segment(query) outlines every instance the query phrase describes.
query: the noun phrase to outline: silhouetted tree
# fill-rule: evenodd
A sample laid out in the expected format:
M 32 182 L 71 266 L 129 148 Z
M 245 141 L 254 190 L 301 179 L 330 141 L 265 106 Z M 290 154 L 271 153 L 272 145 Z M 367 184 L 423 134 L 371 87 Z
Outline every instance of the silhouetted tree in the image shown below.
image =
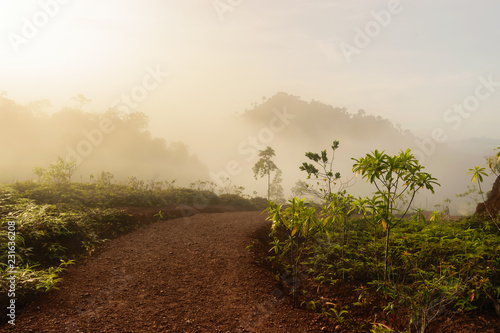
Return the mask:
M 265 150 L 260 150 L 259 153 L 260 159 L 256 163 L 253 168 L 254 176 L 256 180 L 258 176 L 261 178 L 267 175 L 268 179 L 268 191 L 267 198 L 269 201 L 271 194 L 271 181 L 270 176 L 272 172 L 278 169 L 278 168 L 272 160 L 273 157 L 275 157 L 275 152 L 272 148 L 268 146 Z
M 283 186 L 281 185 L 282 181 L 282 172 L 280 169 L 276 169 L 276 172 L 273 178 L 270 188 L 270 198 L 272 198 L 275 202 L 280 203 L 281 203 L 285 202 Z

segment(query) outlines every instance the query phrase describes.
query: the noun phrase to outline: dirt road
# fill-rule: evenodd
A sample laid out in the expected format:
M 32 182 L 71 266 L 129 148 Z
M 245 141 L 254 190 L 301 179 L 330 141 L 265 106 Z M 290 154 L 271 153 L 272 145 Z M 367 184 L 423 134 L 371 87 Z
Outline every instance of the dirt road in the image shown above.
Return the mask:
M 292 308 L 277 286 L 271 274 L 254 263 L 254 257 L 247 247 L 251 242 L 251 234 L 269 224 L 259 212 L 230 212 L 226 213 L 202 214 L 156 223 L 108 243 L 96 254 L 70 268 L 59 288 L 25 307 L 17 318 L 15 327 L 5 326 L 6 331 L 27 332 L 325 332 L 332 331 L 322 318 L 302 310 Z

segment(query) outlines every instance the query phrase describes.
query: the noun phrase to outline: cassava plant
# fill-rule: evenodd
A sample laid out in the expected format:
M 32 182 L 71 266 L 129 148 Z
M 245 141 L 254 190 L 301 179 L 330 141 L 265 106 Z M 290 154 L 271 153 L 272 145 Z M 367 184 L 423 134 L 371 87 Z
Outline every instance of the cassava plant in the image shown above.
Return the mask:
M 344 267 L 345 265 L 346 238 L 347 232 L 349 215 L 352 210 L 352 203 L 354 199 L 351 195 L 347 194 L 345 190 L 336 194 L 330 194 L 330 197 L 321 214 L 325 216 L 323 225 L 337 225 L 339 228 L 341 236 L 341 260 Z M 326 229 L 324 233 L 328 236 L 330 230 Z M 342 271 L 342 278 L 345 278 L 345 273 L 346 272 Z
M 366 224 L 372 228 L 371 232 L 373 243 L 373 251 L 374 265 L 377 277 L 378 280 L 379 276 L 379 260 L 377 250 L 377 232 L 379 229 L 379 225 L 383 209 L 384 209 L 383 202 L 379 195 L 375 195 L 371 198 L 366 198 L 360 197 L 352 202 L 352 211 L 356 211 L 357 213 L 361 215 Z
M 492 173 L 493 174 L 498 177 L 500 176 L 500 147 L 499 147 L 494 150 L 499 150 L 499 152 L 494 156 L 487 157 L 486 159 L 488 167 Z
M 270 201 L 267 210 L 269 214 L 267 220 L 272 221 L 272 230 L 271 235 L 274 239 L 271 251 L 274 250 L 277 255 L 284 256 L 289 254 L 292 267 L 293 287 L 292 291 L 295 304 L 295 295 L 298 285 L 298 266 L 303 254 L 307 240 L 318 230 L 318 221 L 315 209 L 302 199 L 293 198 L 290 202 L 290 206 L 283 210 L 282 206 Z M 276 234 L 279 228 L 283 229 L 285 236 L 285 240 L 280 240 Z
M 305 162 L 300 166 L 300 170 L 307 172 L 307 179 L 312 179 L 316 180 L 316 187 L 310 187 L 308 184 L 300 183 L 306 187 L 301 190 L 306 193 L 314 196 L 327 202 L 330 202 L 336 185 L 339 185 L 336 192 L 341 193 L 348 187 L 352 185 L 352 179 L 345 181 L 341 181 L 341 174 L 333 171 L 333 164 L 336 150 L 339 148 L 339 141 L 334 140 L 331 147 L 331 157 L 328 156 L 327 150 L 324 150 L 319 153 L 306 152 L 305 155 L 312 163 Z
M 353 166 L 353 171 L 360 175 L 377 188 L 376 194 L 381 196 L 382 202 L 382 208 L 380 211 L 380 220 L 386 233 L 385 246 L 384 275 L 384 281 L 387 281 L 388 264 L 389 254 L 389 241 L 391 229 L 397 225 L 405 216 L 410 208 L 417 193 L 420 189 L 424 188 L 434 193 L 434 185 L 439 185 L 438 181 L 428 173 L 421 171 L 425 168 L 418 161 L 409 149 L 394 156 L 387 155 L 384 151 L 380 152 L 376 150 L 370 154 L 358 159 L 352 159 L 356 162 Z M 408 194 L 410 199 L 398 218 L 395 217 L 396 209 L 396 201 L 405 194 Z

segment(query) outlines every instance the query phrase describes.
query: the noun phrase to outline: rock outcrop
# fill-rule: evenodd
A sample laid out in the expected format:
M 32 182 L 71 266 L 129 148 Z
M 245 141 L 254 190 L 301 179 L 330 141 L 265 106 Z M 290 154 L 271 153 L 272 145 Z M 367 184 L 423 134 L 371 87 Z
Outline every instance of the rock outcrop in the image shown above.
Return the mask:
M 500 177 L 497 177 L 490 194 L 486 202 L 478 204 L 475 214 L 478 215 L 487 215 L 491 214 L 493 217 L 497 216 L 500 212 Z

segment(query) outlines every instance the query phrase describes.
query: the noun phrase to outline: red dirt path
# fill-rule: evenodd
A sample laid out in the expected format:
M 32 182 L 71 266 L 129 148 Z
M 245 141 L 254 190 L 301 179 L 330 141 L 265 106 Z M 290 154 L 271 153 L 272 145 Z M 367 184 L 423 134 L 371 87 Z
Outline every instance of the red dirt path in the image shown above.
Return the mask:
M 213 214 L 202 214 L 156 223 L 107 243 L 98 253 L 70 268 L 59 288 L 26 306 L 18 316 L 15 328 L 5 325 L 5 331 L 28 332 L 327 332 L 333 330 L 323 318 L 303 310 L 292 308 L 275 285 L 272 275 L 254 263 L 254 255 L 245 247 L 251 243 L 250 235 L 267 223 L 259 212 L 229 212 Z

